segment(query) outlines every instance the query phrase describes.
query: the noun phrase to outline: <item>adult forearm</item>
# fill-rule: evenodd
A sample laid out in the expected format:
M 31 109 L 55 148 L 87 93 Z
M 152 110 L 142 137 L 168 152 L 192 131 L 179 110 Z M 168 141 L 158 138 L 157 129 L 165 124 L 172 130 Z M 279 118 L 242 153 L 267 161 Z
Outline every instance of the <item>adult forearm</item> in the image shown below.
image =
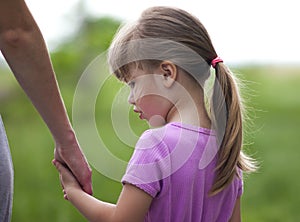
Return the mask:
M 16 78 L 48 126 L 56 142 L 63 143 L 67 139 L 74 140 L 74 134 L 69 122 L 69 120 L 60 94 L 55 76 L 46 46 L 42 35 L 39 29 L 27 8 L 25 4 L 22 7 L 22 13 L 16 18 L 11 20 L 9 25 L 1 25 L 0 32 L 0 41 L 1 51 L 9 65 Z
M 7 41 L 2 44 L 2 52 L 15 76 L 19 83 L 34 105 L 46 123 L 56 141 L 61 141 L 72 132 L 62 99 L 58 89 L 57 83 L 47 51 L 41 35 L 36 29 L 28 32 L 17 30 L 15 31 L 10 31 L 10 35 L 15 36 L 16 39 Z

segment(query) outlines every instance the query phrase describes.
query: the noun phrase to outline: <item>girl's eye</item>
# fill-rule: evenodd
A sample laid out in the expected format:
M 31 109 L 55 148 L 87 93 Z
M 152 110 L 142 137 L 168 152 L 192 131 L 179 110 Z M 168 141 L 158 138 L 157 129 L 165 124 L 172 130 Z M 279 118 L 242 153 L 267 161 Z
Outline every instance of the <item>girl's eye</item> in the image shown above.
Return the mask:
M 128 84 L 130 88 L 134 88 L 135 84 L 135 82 L 134 81 L 130 81 Z

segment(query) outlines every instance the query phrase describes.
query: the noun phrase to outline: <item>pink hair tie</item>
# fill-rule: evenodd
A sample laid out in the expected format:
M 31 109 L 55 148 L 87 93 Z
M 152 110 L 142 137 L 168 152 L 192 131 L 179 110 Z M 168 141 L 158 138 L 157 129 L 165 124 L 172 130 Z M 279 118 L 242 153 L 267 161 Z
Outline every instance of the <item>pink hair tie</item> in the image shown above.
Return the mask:
M 216 66 L 219 62 L 223 62 L 223 60 L 218 56 L 212 60 L 211 63 L 211 65 L 214 69 Z

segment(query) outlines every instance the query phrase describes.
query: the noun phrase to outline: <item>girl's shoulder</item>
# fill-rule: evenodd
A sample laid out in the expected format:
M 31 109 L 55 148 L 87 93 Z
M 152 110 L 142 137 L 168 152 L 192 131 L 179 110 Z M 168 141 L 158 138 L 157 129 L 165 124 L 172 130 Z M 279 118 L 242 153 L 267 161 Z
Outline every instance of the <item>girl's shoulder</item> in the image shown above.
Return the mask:
M 145 131 L 140 137 L 136 145 L 136 149 L 147 149 L 151 148 L 156 147 L 160 144 L 165 142 L 164 141 L 166 136 L 169 132 L 169 128 L 167 125 L 163 125 L 165 126 L 157 128 L 152 128 Z
M 149 129 L 144 132 L 139 139 L 136 145 L 136 148 L 151 148 L 164 145 L 166 146 L 178 143 L 180 141 L 191 141 L 198 140 L 200 136 L 201 138 L 206 137 L 215 136 L 215 132 L 213 130 L 196 126 L 185 124 L 178 122 L 171 122 L 161 127 Z

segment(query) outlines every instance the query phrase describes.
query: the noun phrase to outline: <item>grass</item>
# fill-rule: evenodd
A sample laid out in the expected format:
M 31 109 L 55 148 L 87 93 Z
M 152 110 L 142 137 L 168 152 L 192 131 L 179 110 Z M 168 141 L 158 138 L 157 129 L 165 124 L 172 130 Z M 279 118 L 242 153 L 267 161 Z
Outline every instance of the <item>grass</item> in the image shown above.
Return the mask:
M 235 70 L 241 75 L 247 87 L 243 92 L 250 110 L 251 125 L 247 128 L 247 144 L 246 148 L 260 163 L 260 168 L 257 173 L 245 176 L 245 189 L 242 199 L 242 209 L 243 221 L 251 222 L 264 221 L 284 221 L 289 222 L 298 221 L 300 214 L 299 210 L 300 200 L 297 194 L 300 184 L 299 174 L 300 170 L 300 154 L 298 150 L 300 146 L 299 134 L 300 130 L 300 68 L 261 66 L 251 66 L 247 67 L 236 67 Z M 9 90 L 9 99 L 0 97 L 1 106 L 0 111 L 4 120 L 12 153 L 15 173 L 15 187 L 13 213 L 12 221 L 36 221 L 77 222 L 86 220 L 67 202 L 63 200 L 63 196 L 56 171 L 51 164 L 54 144 L 47 128 L 16 83 L 11 75 L 0 75 L 0 95 L 8 95 L 4 93 Z M 108 96 L 105 101 L 98 100 L 96 108 L 97 115 L 96 120 L 108 126 L 104 138 L 106 143 L 115 145 L 114 153 L 124 159 L 128 158 L 130 150 L 117 140 L 109 121 L 110 115 L 105 107 L 110 105 L 110 100 Z M 93 177 L 93 186 L 96 197 L 106 201 L 115 202 L 119 194 L 121 188 L 120 184 L 107 178 L 94 170 Z M 71 104 L 75 86 L 67 86 L 60 84 L 66 104 Z M 141 132 L 145 125 L 140 125 L 133 129 L 137 134 Z M 137 120 L 130 113 L 130 122 L 134 124 Z M 105 88 L 107 94 L 112 96 L 113 92 Z M 71 107 L 67 105 L 69 112 Z

